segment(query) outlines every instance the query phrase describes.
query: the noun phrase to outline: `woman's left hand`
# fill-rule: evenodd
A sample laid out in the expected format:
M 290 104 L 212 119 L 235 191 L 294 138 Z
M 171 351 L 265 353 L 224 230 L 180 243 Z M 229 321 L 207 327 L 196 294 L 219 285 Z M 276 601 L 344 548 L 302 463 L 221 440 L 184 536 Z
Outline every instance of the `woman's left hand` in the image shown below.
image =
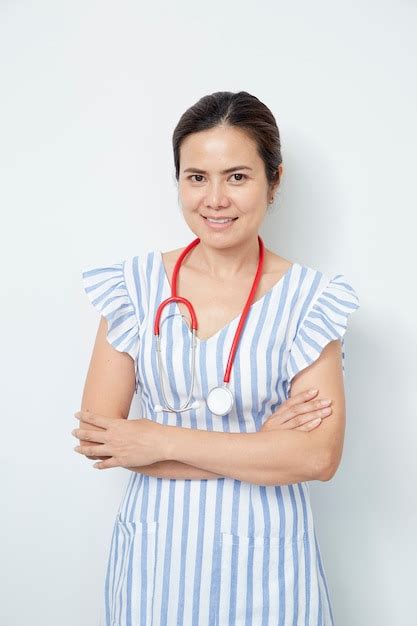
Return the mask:
M 84 445 L 75 447 L 74 450 L 84 455 L 101 457 L 109 456 L 110 458 L 94 464 L 93 467 L 101 469 L 116 467 L 122 467 L 126 468 L 149 465 L 166 459 L 165 452 L 166 429 L 164 425 L 145 418 L 135 419 L 116 419 L 83 410 L 78 412 L 73 415 L 84 422 L 97 426 L 105 430 L 89 430 L 78 428 L 73 430 L 72 434 L 79 439 L 86 441 L 90 440 L 95 443 L 89 446 Z

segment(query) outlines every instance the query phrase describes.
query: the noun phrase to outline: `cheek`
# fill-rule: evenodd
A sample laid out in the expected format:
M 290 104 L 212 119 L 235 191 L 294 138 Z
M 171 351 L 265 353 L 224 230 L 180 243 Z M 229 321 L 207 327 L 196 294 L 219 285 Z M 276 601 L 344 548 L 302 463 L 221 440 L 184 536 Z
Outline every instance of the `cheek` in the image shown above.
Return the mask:
M 196 206 L 200 203 L 203 196 L 202 190 L 195 188 L 184 188 L 179 190 L 179 200 L 182 207 L 185 212 L 189 212 L 195 210 Z
M 243 215 L 251 215 L 255 218 L 258 213 L 263 213 L 267 203 L 267 197 L 263 189 L 253 188 L 245 191 L 245 192 L 234 198 L 236 206 Z

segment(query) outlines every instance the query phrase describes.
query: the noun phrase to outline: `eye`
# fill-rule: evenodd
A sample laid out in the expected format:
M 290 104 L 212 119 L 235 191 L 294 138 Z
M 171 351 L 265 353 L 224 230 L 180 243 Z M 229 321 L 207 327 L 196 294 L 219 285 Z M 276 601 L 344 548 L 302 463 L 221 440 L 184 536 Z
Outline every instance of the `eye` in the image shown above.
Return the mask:
M 247 178 L 247 176 L 245 174 L 241 173 L 235 173 L 231 175 L 234 176 L 239 176 L 244 178 L 242 178 L 237 180 L 236 182 L 241 182 L 242 180 Z
M 204 177 L 203 175 L 199 174 L 194 174 L 187 177 L 193 182 L 197 182 L 197 183 L 201 182 Z M 248 178 L 245 174 L 236 172 L 231 175 L 232 176 L 242 177 L 237 179 L 236 180 L 236 177 L 234 182 L 241 182 L 244 180 Z

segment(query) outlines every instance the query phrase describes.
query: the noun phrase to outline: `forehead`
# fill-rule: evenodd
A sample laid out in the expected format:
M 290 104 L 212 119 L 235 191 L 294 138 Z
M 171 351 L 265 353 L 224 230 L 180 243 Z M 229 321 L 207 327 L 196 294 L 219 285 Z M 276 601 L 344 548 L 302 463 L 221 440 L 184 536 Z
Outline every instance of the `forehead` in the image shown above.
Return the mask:
M 256 143 L 245 131 L 235 127 L 225 127 L 219 126 L 212 129 L 202 131 L 188 135 L 181 144 L 180 155 L 181 169 L 192 167 L 219 169 L 229 166 L 243 164 L 255 167 L 262 163 L 257 151 Z

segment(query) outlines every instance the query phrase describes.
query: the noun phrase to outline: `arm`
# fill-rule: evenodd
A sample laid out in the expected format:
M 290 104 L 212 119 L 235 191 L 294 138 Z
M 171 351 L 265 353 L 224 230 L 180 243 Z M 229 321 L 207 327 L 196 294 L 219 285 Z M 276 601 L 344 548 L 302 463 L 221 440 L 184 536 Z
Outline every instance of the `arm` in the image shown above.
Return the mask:
M 324 396 L 333 398 L 333 413 L 331 419 L 324 420 L 320 426 L 313 431 L 307 432 L 292 430 L 283 430 L 249 433 L 230 433 L 207 431 L 168 426 L 166 456 L 170 459 L 186 463 L 236 479 L 261 485 L 286 484 L 311 480 L 328 480 L 334 475 L 341 456 L 343 442 L 345 415 L 341 352 L 341 342 L 337 340 L 329 343 L 323 350 L 317 360 L 297 374 L 292 383 L 291 396 L 308 387 L 318 387 Z
M 134 373 L 134 365 L 131 357 L 126 353 L 115 350 L 106 339 L 107 329 L 107 320 L 102 316 L 99 325 L 90 361 L 83 392 L 81 404 L 81 410 L 87 410 L 107 416 L 112 416 L 119 419 L 128 417 L 135 386 Z M 80 419 L 80 428 L 88 430 L 103 430 Z M 88 445 L 87 441 L 80 440 L 80 445 Z M 100 458 L 91 456 L 90 459 Z
M 107 340 L 107 320 L 102 316 L 99 325 L 84 387 L 81 404 L 81 409 L 118 419 L 127 419 L 129 412 L 135 388 L 135 374 L 133 361 L 129 354 L 117 351 Z M 197 479 L 220 478 L 220 475 L 176 461 L 163 461 L 152 465 L 130 468 L 134 471 L 148 475 L 166 478 Z M 90 430 L 102 430 L 101 428 L 80 420 L 79 427 Z M 90 445 L 91 441 L 80 440 L 80 445 Z M 92 460 L 108 458 L 88 456 Z
M 223 478 L 223 475 L 199 468 L 188 464 L 173 460 L 166 460 L 154 464 L 129 468 L 130 470 L 152 476 L 164 478 L 187 479 L 216 479 Z
M 318 427 L 307 433 L 312 448 L 316 450 L 320 458 L 318 464 L 321 468 L 320 480 L 325 481 L 330 480 L 334 475 L 339 467 L 343 451 L 346 415 L 346 408 L 342 361 L 342 345 L 340 340 L 332 340 L 324 347 L 318 359 L 295 376 L 292 383 L 290 397 L 300 392 L 303 388 L 318 387 L 321 396 L 332 399 L 332 414 L 330 419 L 324 419 Z

